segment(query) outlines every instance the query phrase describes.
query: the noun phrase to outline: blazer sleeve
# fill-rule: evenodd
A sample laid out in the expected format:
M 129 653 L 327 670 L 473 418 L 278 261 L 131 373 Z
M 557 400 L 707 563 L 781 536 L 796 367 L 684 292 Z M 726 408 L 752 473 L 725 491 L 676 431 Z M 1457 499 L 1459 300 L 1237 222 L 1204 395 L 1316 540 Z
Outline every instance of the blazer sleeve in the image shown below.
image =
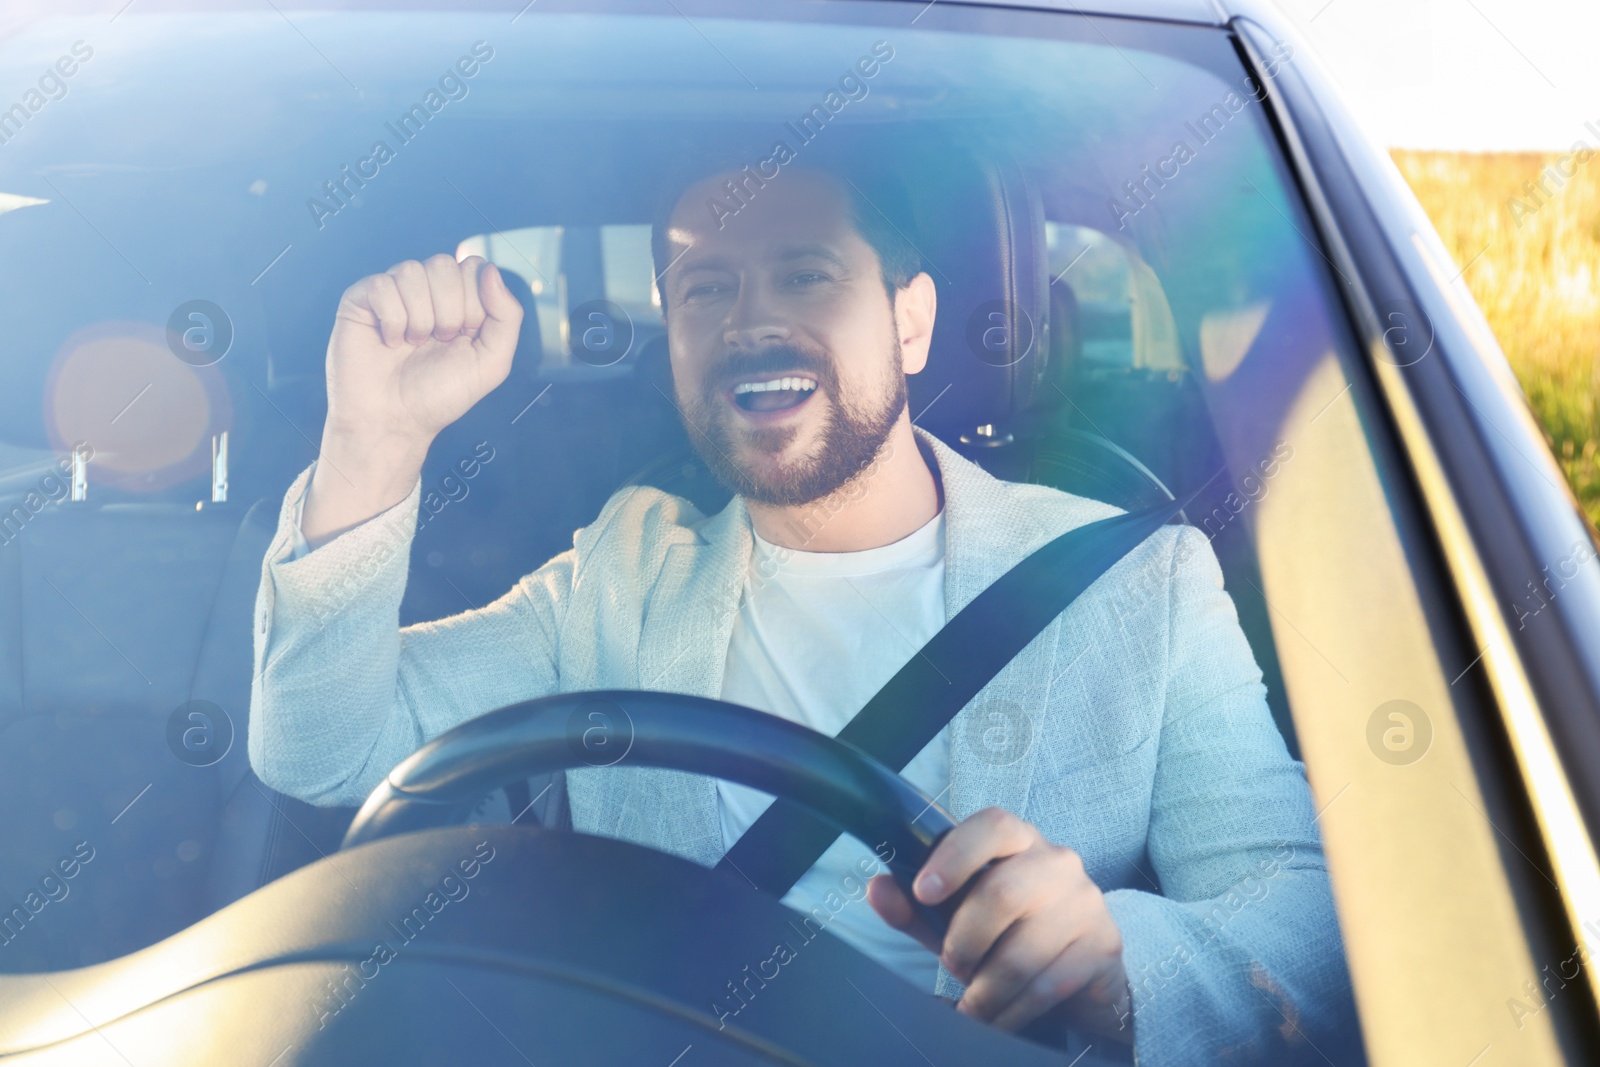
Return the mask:
M 575 548 L 553 558 L 490 605 L 442 620 L 400 628 L 398 622 L 420 500 L 420 482 L 405 501 L 297 559 L 293 553 L 299 503 L 312 472 L 308 467 L 287 492 L 276 535 L 263 562 L 257 597 L 249 741 L 250 764 L 265 784 L 284 793 L 321 805 L 358 805 L 391 768 L 427 740 L 478 714 L 557 691 L 558 635 L 572 580 Z
M 1264 685 L 1208 541 L 1196 529 L 1184 527 L 1175 539 L 1170 563 L 1167 674 L 1147 846 L 1162 894 L 1124 888 L 1106 893 L 1107 903 L 1122 932 L 1136 1050 L 1142 1067 L 1233 1062 L 1322 1062 L 1318 1047 L 1341 1046 L 1356 1034 L 1355 1012 L 1327 871 L 1303 764 L 1291 759 L 1266 705 Z

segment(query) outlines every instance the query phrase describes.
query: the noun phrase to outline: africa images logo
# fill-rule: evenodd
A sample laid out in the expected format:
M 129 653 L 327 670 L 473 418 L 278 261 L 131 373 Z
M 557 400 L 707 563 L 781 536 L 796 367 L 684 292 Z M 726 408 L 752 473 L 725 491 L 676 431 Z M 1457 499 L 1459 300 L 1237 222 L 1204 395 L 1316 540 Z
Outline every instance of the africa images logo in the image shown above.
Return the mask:
M 328 199 L 308 198 L 307 207 L 319 231 L 325 227 L 327 218 L 337 215 L 352 202 L 369 181 L 376 178 L 384 165 L 396 158 L 398 149 L 415 139 L 433 116 L 438 115 L 451 102 L 464 100 L 470 93 L 469 81 L 494 57 L 494 49 L 482 40 L 473 43 L 469 55 L 463 55 L 439 77 L 436 88 L 430 87 L 419 102 L 414 104 L 396 120 L 383 124 L 396 141 L 392 147 L 385 139 L 375 141 L 366 156 L 358 160 L 353 169 L 350 164 L 344 164 L 335 179 L 326 180 L 321 186 Z
M 377 941 L 370 953 L 356 964 L 347 963 L 325 980 L 323 986 L 310 1004 L 319 1029 L 326 1029 L 335 1018 L 353 1003 L 357 995 L 382 973 L 382 968 L 399 958 L 401 952 L 421 935 L 432 921 L 453 903 L 464 901 L 472 891 L 471 883 L 498 854 L 493 845 L 486 840 L 476 844 L 472 856 L 461 859 L 427 890 L 424 896 L 397 920 L 388 923 L 396 938 Z
M 1204 148 L 1220 136 L 1233 117 L 1241 113 L 1251 104 L 1266 99 L 1266 83 L 1251 72 L 1240 79 L 1237 89 L 1230 88 L 1223 97 L 1198 115 L 1195 121 L 1185 122 L 1185 129 L 1196 141 L 1192 146 L 1186 138 L 1176 138 L 1169 154 L 1158 160 L 1153 168 L 1148 164 L 1140 166 L 1140 177 L 1126 180 L 1123 184 L 1126 200 L 1115 197 L 1108 198 L 1108 208 L 1118 230 L 1126 229 L 1128 221 L 1153 202 L 1158 192 L 1181 174 L 1183 168 L 1196 159 Z M 1263 57 L 1261 73 L 1263 79 L 1271 81 L 1293 57 L 1293 47 L 1287 42 L 1276 42 L 1272 55 Z
M 71 44 L 70 53 L 59 57 L 52 67 L 46 68 L 36 81 L 36 87 L 27 89 L 17 101 L 7 108 L 0 102 L 0 145 L 9 143 L 34 116 L 50 103 L 65 98 L 71 89 L 68 80 L 94 56 L 94 49 L 82 39 Z
M 894 59 L 895 51 L 887 41 L 877 41 L 872 47 L 871 54 L 863 56 L 839 78 L 836 88 L 829 91 L 796 121 L 785 122 L 785 129 L 793 135 L 799 147 L 807 146 L 820 135 L 830 121 L 851 103 L 863 101 L 870 93 L 869 81 L 880 73 L 882 66 Z M 707 205 L 720 230 L 725 226 L 728 218 L 737 215 L 769 181 L 775 180 L 786 166 L 798 158 L 798 148 L 791 146 L 787 140 L 779 139 L 774 144 L 770 155 L 753 166 L 745 165 L 737 178 L 729 178 L 722 186 L 728 199 L 708 198 Z

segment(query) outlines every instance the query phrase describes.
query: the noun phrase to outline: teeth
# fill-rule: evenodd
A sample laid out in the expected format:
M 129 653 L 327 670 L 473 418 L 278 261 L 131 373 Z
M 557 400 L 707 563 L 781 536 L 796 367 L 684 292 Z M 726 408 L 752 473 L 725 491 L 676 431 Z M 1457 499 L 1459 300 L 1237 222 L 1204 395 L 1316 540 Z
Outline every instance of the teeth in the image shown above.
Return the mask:
M 811 391 L 817 387 L 817 383 L 812 379 L 796 377 L 786 377 L 762 382 L 745 382 L 737 384 L 733 389 L 734 394 L 739 395 L 756 392 L 785 390 L 794 391 Z

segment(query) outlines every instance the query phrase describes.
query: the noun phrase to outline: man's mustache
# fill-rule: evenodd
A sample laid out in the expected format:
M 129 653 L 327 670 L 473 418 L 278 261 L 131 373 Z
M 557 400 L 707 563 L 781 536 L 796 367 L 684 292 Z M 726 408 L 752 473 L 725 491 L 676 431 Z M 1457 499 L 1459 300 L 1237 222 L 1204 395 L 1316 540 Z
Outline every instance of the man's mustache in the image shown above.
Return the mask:
M 818 381 L 819 387 L 828 388 L 834 384 L 835 377 L 831 361 L 789 344 L 774 344 L 755 351 L 743 351 L 730 354 L 707 378 L 707 384 L 713 390 L 720 391 L 742 381 L 796 374 L 809 375 Z

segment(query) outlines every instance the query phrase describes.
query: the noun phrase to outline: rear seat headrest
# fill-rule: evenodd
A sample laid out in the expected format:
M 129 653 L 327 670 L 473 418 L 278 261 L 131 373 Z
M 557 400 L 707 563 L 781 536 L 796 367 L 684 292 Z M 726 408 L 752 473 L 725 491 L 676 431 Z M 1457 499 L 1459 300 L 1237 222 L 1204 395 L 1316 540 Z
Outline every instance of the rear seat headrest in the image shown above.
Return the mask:
M 52 357 L 39 401 L 49 445 L 57 454 L 69 454 L 79 442 L 88 446 L 90 485 L 131 492 L 144 499 L 156 499 L 164 490 L 192 494 L 181 487 L 210 475 L 213 436 L 233 428 L 236 379 L 229 374 L 228 356 L 212 363 L 192 363 L 171 352 L 166 330 L 147 321 L 106 321 L 73 332 Z

